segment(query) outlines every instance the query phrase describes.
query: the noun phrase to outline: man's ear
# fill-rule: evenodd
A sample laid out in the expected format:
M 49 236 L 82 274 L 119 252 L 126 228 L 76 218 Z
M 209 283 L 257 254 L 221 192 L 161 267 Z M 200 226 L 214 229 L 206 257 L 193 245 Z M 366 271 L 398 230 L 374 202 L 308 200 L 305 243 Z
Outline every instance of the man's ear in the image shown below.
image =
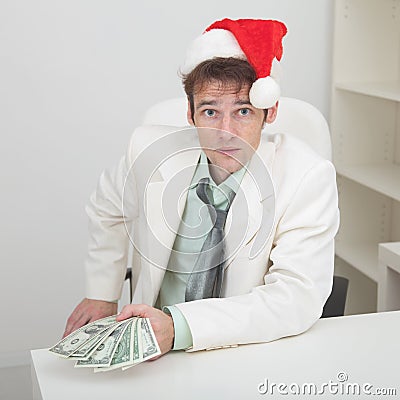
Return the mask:
M 277 116 L 278 109 L 279 103 L 279 101 L 278 100 L 274 106 L 269 108 L 268 110 L 267 117 L 265 121 L 265 122 L 269 124 L 274 122 Z
M 192 115 L 190 103 L 189 99 L 188 98 L 187 105 L 187 120 L 189 124 L 189 125 L 193 126 L 195 125 L 193 120 Z

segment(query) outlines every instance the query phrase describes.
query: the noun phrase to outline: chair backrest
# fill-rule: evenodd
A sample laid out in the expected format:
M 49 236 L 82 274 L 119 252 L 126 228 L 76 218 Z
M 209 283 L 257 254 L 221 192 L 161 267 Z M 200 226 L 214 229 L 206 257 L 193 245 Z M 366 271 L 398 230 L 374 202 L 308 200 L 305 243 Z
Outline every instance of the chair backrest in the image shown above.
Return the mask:
M 328 125 L 322 113 L 315 107 L 304 101 L 293 98 L 281 97 L 279 103 L 277 119 L 271 124 L 267 124 L 263 132 L 271 134 L 274 133 L 285 133 L 293 135 L 306 142 L 319 154 L 330 161 L 332 156 L 331 143 L 331 139 Z M 172 98 L 154 105 L 145 113 L 143 124 L 154 125 L 167 125 L 183 127 L 188 125 L 186 116 L 187 106 L 187 99 L 183 97 L 179 98 Z M 342 277 L 334 276 L 333 289 L 325 305 L 322 317 L 326 317 L 343 315 L 347 294 L 348 280 Z
M 347 296 L 348 287 L 349 283 L 349 279 L 344 277 L 338 276 L 333 276 L 333 284 L 331 293 L 326 302 L 324 306 L 321 318 L 333 317 L 342 316 L 344 315 Z
M 278 115 L 274 123 L 265 125 L 264 133 L 285 133 L 293 135 L 308 143 L 316 152 L 326 159 L 331 160 L 331 139 L 328 125 L 323 115 L 317 108 L 306 102 L 298 99 L 286 97 L 281 97 L 278 109 Z M 186 115 L 187 105 L 187 99 L 183 97 L 178 98 L 172 98 L 158 103 L 149 108 L 144 117 L 143 124 L 157 125 L 188 126 Z

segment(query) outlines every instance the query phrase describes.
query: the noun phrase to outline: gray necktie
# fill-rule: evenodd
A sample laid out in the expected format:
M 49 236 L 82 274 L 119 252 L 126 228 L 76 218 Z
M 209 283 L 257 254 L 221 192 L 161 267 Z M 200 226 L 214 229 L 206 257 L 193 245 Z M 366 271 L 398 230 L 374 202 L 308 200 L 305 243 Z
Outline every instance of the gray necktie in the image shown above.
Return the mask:
M 229 208 L 234 197 L 235 193 L 231 191 L 228 196 L 228 204 L 225 210 L 219 210 L 215 208 L 207 193 L 207 189 L 209 186 L 209 178 L 201 178 L 195 191 L 198 196 L 207 206 L 213 223 L 213 227 L 208 234 L 196 261 L 192 272 L 189 277 L 186 288 L 185 299 L 186 302 L 205 298 L 216 297 L 220 297 L 224 271 L 225 258 L 224 233 L 224 227 Z

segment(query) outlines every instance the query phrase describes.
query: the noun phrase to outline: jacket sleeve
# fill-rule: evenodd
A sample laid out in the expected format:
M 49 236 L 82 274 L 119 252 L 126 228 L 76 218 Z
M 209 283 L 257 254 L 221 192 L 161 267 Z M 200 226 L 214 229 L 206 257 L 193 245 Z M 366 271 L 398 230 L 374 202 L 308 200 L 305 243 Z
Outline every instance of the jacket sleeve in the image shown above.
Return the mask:
M 126 155 L 121 158 L 119 162 L 114 168 L 104 171 L 100 177 L 95 191 L 91 196 L 86 209 L 89 220 L 89 233 L 88 254 L 85 265 L 86 269 L 86 296 L 91 299 L 96 299 L 110 301 L 115 301 L 120 298 L 128 261 L 129 237 L 131 230 L 133 218 L 137 215 L 136 186 L 134 176 L 131 172 L 131 156 L 132 138 Z
M 285 210 L 278 218 L 272 249 L 269 257 L 272 264 L 264 278 L 264 284 L 253 288 L 250 293 L 226 298 L 201 300 L 177 305 L 187 321 L 193 337 L 193 351 L 202 349 L 241 344 L 271 341 L 282 337 L 299 334 L 311 327 L 321 315 L 323 306 L 331 290 L 334 260 L 334 237 L 338 229 L 339 217 L 335 169 L 329 161 L 320 160 L 309 169 L 298 184 Z M 267 271 L 268 256 L 265 261 Z

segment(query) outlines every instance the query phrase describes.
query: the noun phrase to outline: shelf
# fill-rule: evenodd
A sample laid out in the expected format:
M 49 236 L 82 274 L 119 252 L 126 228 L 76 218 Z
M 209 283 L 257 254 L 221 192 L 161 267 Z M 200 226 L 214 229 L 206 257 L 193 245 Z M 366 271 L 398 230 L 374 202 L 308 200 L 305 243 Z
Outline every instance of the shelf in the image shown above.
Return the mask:
M 400 241 L 400 48 L 400 0 L 335 0 L 333 69 L 330 123 L 333 148 L 333 160 L 337 171 L 341 225 L 336 240 L 337 265 L 357 280 L 350 290 L 350 306 L 357 312 L 369 312 L 376 299 L 375 289 L 384 290 L 380 278 L 379 255 L 392 250 L 392 243 Z M 397 292 L 400 305 L 400 274 L 398 279 L 390 284 Z M 364 275 L 353 274 L 353 269 Z M 344 264 L 351 266 L 348 272 Z M 381 242 L 391 242 L 387 246 Z
M 377 97 L 398 102 L 400 102 L 400 82 L 396 81 L 394 82 L 343 82 L 335 84 L 335 88 L 365 95 Z
M 347 178 L 352 180 L 393 199 L 400 201 L 400 165 L 392 164 L 374 164 L 370 165 L 336 165 L 336 169 L 339 174 Z
M 400 242 L 391 242 L 387 243 L 379 243 L 379 257 L 380 261 L 394 270 L 400 274 Z
M 353 243 L 337 241 L 335 246 L 336 248 L 336 255 L 338 256 L 359 271 L 375 282 L 378 282 L 378 243 Z

